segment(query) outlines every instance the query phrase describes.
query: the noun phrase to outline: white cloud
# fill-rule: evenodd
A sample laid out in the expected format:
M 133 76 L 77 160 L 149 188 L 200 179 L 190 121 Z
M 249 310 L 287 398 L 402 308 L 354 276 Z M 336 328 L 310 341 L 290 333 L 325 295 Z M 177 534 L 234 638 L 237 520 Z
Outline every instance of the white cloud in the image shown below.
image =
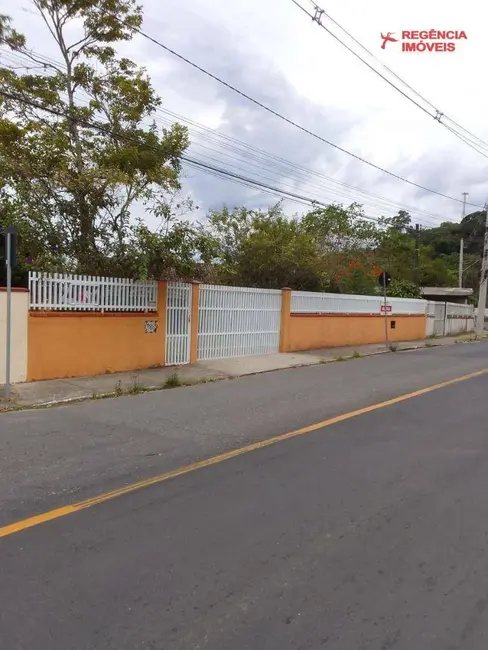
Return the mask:
M 482 204 L 488 196 L 488 160 L 470 149 L 388 86 L 302 13 L 290 0 L 249 0 L 245 3 L 229 3 L 222 0 L 194 0 L 189 4 L 176 0 L 144 0 L 145 30 L 168 46 L 280 112 L 327 139 L 417 183 L 457 197 L 467 190 L 473 203 Z M 466 4 L 442 0 L 412 0 L 407 5 L 380 0 L 367 4 L 358 0 L 329 0 L 323 7 L 372 51 L 441 110 L 488 142 L 488 127 L 486 119 L 487 90 L 480 81 L 480 63 L 485 57 L 484 26 L 488 17 L 488 8 L 481 3 L 466 10 Z M 134 60 L 147 67 L 166 108 L 278 155 L 364 189 L 451 219 L 459 218 L 461 205 L 424 192 L 375 171 L 277 119 L 139 36 L 127 49 Z M 381 51 L 380 32 L 399 32 L 405 29 L 464 29 L 469 40 L 460 42 L 455 53 L 404 53 L 394 44 Z M 196 171 L 184 184 L 203 207 L 251 200 L 255 205 L 268 204 L 274 200 Z M 21 9 L 14 13 L 16 25 L 28 34 L 31 47 L 55 57 L 56 52 L 48 49 L 38 19 Z M 280 179 L 275 169 L 271 177 L 305 194 L 334 198 L 324 188 L 301 179 Z M 200 148 L 200 156 L 217 155 Z M 1 12 L 9 14 L 5 0 Z M 299 1 L 311 10 L 309 0 Z

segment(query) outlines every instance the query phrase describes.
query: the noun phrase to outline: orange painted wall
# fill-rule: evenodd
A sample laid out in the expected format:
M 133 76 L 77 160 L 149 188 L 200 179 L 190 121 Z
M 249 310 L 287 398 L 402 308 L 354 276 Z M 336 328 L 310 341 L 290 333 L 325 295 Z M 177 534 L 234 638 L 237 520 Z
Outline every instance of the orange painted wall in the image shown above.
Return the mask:
M 28 381 L 68 377 L 77 377 L 134 370 L 164 365 L 166 344 L 165 285 L 159 289 L 158 304 L 163 306 L 159 313 L 133 314 L 46 312 L 30 312 L 28 320 L 28 352 L 27 375 Z M 155 333 L 145 333 L 145 321 L 156 320 L 159 325 Z
M 289 352 L 326 347 L 334 347 L 358 345 L 383 342 L 385 338 L 384 317 L 373 315 L 358 316 L 354 315 L 309 314 L 305 315 L 292 315 L 289 318 L 286 347 L 283 351 Z M 426 330 L 426 317 L 422 315 L 414 316 L 392 316 L 388 321 L 395 321 L 396 325 L 395 329 L 388 328 L 389 341 L 398 341 L 419 340 L 425 338 Z

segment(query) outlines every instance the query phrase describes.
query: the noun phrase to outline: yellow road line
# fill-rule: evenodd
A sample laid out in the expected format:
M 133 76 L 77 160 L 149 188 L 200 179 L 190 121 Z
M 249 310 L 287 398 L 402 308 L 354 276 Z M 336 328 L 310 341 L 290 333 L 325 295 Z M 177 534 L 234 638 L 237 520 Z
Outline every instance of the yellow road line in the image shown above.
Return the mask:
M 197 462 L 182 467 L 165 473 L 100 495 L 84 501 L 54 509 L 0 528 L 0 538 L 5 537 L 24 530 L 99 504 L 149 486 L 157 484 L 225 461 L 256 450 L 327 427 L 340 422 L 390 406 L 424 394 L 474 378 L 488 373 L 488 368 L 440 383 L 375 404 L 345 413 L 287 433 L 282 434 Z

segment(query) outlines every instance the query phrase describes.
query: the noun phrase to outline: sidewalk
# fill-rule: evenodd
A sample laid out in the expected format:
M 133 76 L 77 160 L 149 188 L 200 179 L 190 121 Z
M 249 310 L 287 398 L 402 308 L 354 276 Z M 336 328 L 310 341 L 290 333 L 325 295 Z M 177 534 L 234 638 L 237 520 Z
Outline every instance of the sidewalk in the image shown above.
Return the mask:
M 191 365 L 109 374 L 91 377 L 59 379 L 17 384 L 13 386 L 13 399 L 8 403 L 0 404 L 0 410 L 8 410 L 12 408 L 35 406 L 44 406 L 74 401 L 135 393 L 235 378 L 243 376 L 362 357 L 390 352 L 383 343 L 362 346 L 320 349 L 297 353 L 279 353 L 201 362 Z M 397 351 L 401 351 L 452 345 L 473 340 L 473 335 L 464 335 L 456 337 L 450 337 L 398 343 Z

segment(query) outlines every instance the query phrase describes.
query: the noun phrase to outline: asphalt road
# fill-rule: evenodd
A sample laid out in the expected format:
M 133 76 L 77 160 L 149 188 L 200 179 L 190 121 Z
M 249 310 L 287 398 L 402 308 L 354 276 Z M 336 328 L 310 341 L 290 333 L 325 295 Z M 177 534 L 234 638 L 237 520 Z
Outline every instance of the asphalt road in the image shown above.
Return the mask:
M 47 409 L 0 414 L 0 526 L 47 509 L 92 496 L 215 454 L 325 419 L 329 417 L 487 367 L 488 363 L 488 341 L 384 355 L 311 367 L 276 372 L 234 380 Z
M 336 650 L 486 650 L 488 638 L 488 429 L 486 422 L 487 375 L 481 375 L 332 425 L 120 497 L 0 539 L 0 647 L 9 650 L 286 650 L 317 649 Z M 488 346 L 480 343 L 439 350 L 396 354 L 154 394 L 0 417 L 2 456 L 1 493 L 3 503 L 0 526 L 102 490 L 150 475 L 198 458 L 287 431 L 354 409 L 487 367 Z M 69 474 L 79 489 L 71 495 Z M 179 452 L 167 452 L 181 440 Z

